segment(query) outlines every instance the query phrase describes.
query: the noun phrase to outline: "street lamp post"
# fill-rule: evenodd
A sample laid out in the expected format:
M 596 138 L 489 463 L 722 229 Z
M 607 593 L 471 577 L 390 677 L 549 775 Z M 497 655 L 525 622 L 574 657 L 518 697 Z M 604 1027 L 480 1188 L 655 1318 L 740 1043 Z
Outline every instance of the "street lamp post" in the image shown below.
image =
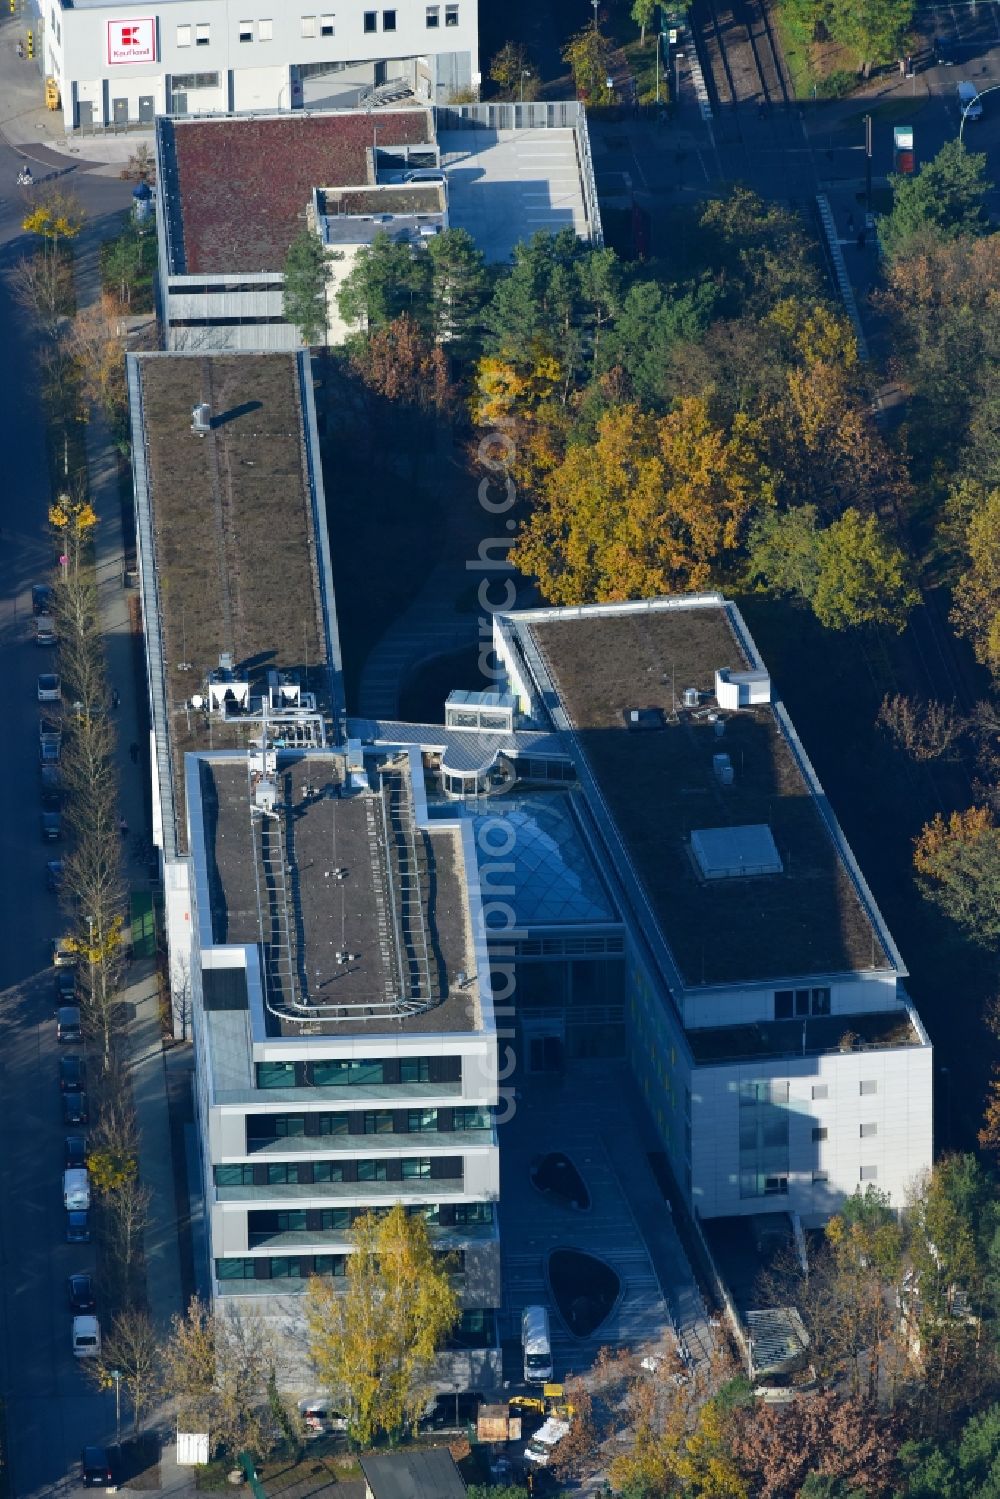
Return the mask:
M 594 29 L 596 33 L 598 29 L 598 12 L 599 0 L 590 0 L 593 7 L 594 17 Z
M 523 100 L 524 83 L 525 79 L 532 77 L 530 69 L 522 69 L 520 76 L 520 102 L 523 106 L 524 98 Z
M 113 1368 L 110 1372 L 110 1376 L 114 1382 L 115 1388 L 116 1418 L 116 1443 L 120 1445 L 121 1439 L 121 1415 L 120 1392 L 121 1381 L 123 1376 L 121 1370 Z
M 963 139 L 964 126 L 970 110 L 978 103 L 981 98 L 990 93 L 1000 90 L 1000 84 L 994 84 L 987 88 L 976 93 L 966 106 L 963 107 L 958 138 L 960 144 L 964 144 Z

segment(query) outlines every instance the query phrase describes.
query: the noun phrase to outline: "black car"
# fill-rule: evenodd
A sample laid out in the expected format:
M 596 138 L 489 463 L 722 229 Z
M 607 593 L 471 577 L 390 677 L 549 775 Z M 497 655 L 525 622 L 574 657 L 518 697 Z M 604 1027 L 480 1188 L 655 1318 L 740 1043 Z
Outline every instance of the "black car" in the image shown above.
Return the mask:
M 69 1276 L 67 1284 L 69 1309 L 72 1313 L 80 1315 L 91 1313 L 96 1309 L 96 1298 L 94 1292 L 93 1278 L 90 1274 L 78 1273 Z
M 49 584 L 37 583 L 32 586 L 32 613 L 36 616 L 50 614 L 55 591 Z
M 949 66 L 954 65 L 956 58 L 956 44 L 958 39 L 954 36 L 937 36 L 933 37 L 933 48 L 935 61 L 938 65 Z
M 62 1100 L 63 1122 L 68 1125 L 80 1125 L 88 1123 L 89 1119 L 88 1099 L 86 1093 L 82 1092 L 66 1092 L 62 1094 Z
M 60 1088 L 63 1093 L 78 1092 L 84 1091 L 86 1084 L 86 1060 L 77 1054 L 62 1056 L 59 1060 L 59 1074 Z
M 42 841 L 51 842 L 59 841 L 62 837 L 62 825 L 61 816 L 58 810 L 49 809 L 42 812 L 41 819 Z
M 55 969 L 55 988 L 57 997 L 62 1005 L 76 1005 L 76 967 L 72 965 L 61 965 Z M 79 1035 L 75 1038 L 79 1041 Z
M 83 1449 L 81 1460 L 81 1478 L 83 1487 L 114 1487 L 113 1473 L 108 1449 L 102 1446 L 88 1446 Z
M 65 1136 L 64 1151 L 64 1169 L 78 1169 L 85 1168 L 87 1164 L 87 1140 L 85 1134 L 73 1134 Z M 74 1095 L 78 1098 L 82 1095 Z
M 80 1043 L 82 1039 L 81 1020 L 81 1012 L 77 1005 L 60 1005 L 56 1012 L 57 1026 L 57 1042 L 62 1043 Z
M 66 1225 L 65 1238 L 68 1243 L 89 1243 L 91 1239 L 91 1234 L 89 1214 L 87 1210 L 67 1210 L 66 1215 Z

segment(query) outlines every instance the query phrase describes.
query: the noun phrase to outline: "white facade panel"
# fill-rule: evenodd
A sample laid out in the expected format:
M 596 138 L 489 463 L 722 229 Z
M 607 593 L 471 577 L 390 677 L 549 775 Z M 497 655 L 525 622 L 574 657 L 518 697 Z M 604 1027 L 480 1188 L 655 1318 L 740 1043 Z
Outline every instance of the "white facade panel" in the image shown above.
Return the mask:
M 776 1019 L 775 992 L 784 990 L 830 988 L 830 1014 L 876 1013 L 904 1007 L 905 1001 L 897 992 L 897 982 L 895 973 L 874 973 L 845 977 L 816 975 L 738 987 L 686 991 L 683 996 L 684 1023 L 687 1029 L 743 1025 Z M 822 1013 L 812 1008 L 811 1013 Z
M 822 1222 L 852 1193 L 870 1183 L 888 1193 L 894 1206 L 902 1207 L 913 1180 L 932 1165 L 933 1048 L 924 1045 L 799 1058 L 767 1059 L 726 1066 L 696 1068 L 692 1075 L 692 1202 L 703 1218 L 775 1211 L 797 1211 L 807 1225 Z M 740 1149 L 741 1085 L 764 1081 L 787 1085 L 787 1173 L 772 1163 L 773 1176 L 787 1175 L 787 1190 L 765 1195 L 743 1195 L 740 1165 L 747 1166 L 748 1158 Z
M 438 26 L 427 26 L 427 6 L 419 4 L 378 5 L 375 31 L 366 31 L 364 7 L 327 10 L 272 5 L 266 0 L 165 0 L 155 5 L 110 4 L 57 7 L 49 27 L 63 41 L 46 49 L 46 58 L 60 87 L 67 130 L 76 128 L 75 100 L 91 102 L 94 124 L 103 125 L 115 119 L 110 100 L 119 99 L 136 108 L 127 118 L 138 120 L 138 99 L 156 96 L 158 112 L 181 108 L 189 113 L 233 109 L 278 109 L 298 106 L 303 100 L 297 70 L 367 61 L 369 86 L 381 80 L 375 64 L 396 59 L 393 74 L 402 74 L 422 99 L 445 104 L 454 90 L 478 86 L 478 0 L 458 0 L 457 6 L 440 4 Z M 179 84 L 179 78 L 203 78 L 207 74 L 218 74 L 217 84 Z M 385 29 L 388 15 L 395 16 L 395 29 Z

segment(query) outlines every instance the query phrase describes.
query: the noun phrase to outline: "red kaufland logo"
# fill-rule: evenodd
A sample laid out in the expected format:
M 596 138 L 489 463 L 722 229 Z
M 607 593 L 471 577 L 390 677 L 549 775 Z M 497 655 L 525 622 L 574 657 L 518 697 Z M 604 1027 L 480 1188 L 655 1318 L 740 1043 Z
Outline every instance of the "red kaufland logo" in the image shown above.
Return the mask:
M 152 62 L 156 60 L 156 25 L 154 17 L 131 19 L 107 21 L 107 63 L 113 65 Z

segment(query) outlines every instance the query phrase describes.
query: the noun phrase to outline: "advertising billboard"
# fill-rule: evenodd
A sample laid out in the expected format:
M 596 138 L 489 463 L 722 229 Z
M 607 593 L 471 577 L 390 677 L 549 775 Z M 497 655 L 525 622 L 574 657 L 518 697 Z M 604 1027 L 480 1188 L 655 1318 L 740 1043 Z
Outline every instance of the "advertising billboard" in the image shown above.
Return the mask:
M 156 21 L 154 17 L 144 17 L 107 21 L 107 64 L 114 65 L 156 62 Z

